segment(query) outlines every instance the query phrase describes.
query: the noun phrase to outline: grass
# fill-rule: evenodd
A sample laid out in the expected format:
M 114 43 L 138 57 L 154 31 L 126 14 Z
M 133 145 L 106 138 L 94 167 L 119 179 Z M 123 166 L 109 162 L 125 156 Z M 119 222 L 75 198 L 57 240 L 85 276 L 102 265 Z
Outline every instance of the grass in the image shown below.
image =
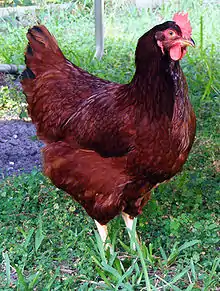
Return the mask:
M 62 192 L 57 189 L 40 173 L 36 171 L 16 177 L 10 177 L 1 181 L 0 232 L 0 290 L 163 290 L 218 290 L 219 254 L 219 154 L 218 150 L 219 142 L 219 79 L 218 46 L 220 42 L 218 30 L 219 20 L 217 6 L 194 1 L 183 1 L 179 4 L 165 3 L 161 8 L 138 11 L 132 6 L 126 5 L 122 10 L 117 2 L 112 6 L 108 3 L 106 9 L 106 25 L 105 54 L 101 62 L 94 59 L 94 36 L 93 13 L 90 1 L 78 2 L 67 11 L 55 12 L 41 9 L 37 16 L 50 30 L 56 37 L 64 53 L 71 61 L 92 73 L 104 78 L 121 83 L 129 81 L 134 71 L 134 51 L 138 37 L 155 24 L 171 18 L 174 12 L 181 10 L 188 10 L 193 28 L 193 37 L 197 45 L 196 50 L 190 49 L 182 64 L 189 86 L 190 96 L 197 115 L 197 135 L 192 151 L 182 173 L 177 176 L 170 182 L 162 185 L 152 193 L 152 198 L 137 221 L 137 229 L 142 241 L 141 247 L 136 243 L 137 251 L 131 251 L 127 233 L 120 217 L 114 220 L 109 225 L 110 237 L 114 250 L 112 254 L 105 252 L 96 233 L 93 221 L 87 216 L 83 209 Z M 0 47 L 4 48 L 0 53 L 0 63 L 23 64 L 23 52 L 26 44 L 27 18 L 29 27 L 38 20 L 31 15 L 23 17 L 18 23 L 12 14 L 9 18 L 0 20 Z M 20 115 L 22 107 L 17 106 L 23 96 L 4 87 L 0 93 L 0 104 L 2 108 L 2 116 L 12 110 Z

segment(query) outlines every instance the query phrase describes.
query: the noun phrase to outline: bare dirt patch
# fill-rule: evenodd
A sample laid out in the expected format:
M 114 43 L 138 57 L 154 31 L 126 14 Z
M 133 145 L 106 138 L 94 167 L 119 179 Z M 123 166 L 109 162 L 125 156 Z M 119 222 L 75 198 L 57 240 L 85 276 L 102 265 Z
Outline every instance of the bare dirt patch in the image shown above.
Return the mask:
M 34 125 L 32 123 L 19 120 L 0 120 L 0 178 L 15 174 L 18 175 L 24 172 L 28 172 L 32 171 L 35 167 L 41 170 L 41 154 L 40 150 L 43 145 L 40 141 L 36 139 L 36 133 Z

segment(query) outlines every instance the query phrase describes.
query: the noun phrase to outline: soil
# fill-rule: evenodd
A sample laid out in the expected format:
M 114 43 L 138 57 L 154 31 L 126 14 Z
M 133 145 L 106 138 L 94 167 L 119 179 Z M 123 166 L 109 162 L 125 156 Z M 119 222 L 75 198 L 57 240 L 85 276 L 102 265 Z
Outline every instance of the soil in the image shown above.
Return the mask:
M 43 145 L 36 137 L 36 133 L 34 125 L 32 123 L 19 120 L 0 120 L 0 179 L 12 175 L 18 175 L 24 172 L 31 172 L 34 168 L 41 169 L 41 148 Z
M 43 145 L 36 137 L 36 131 L 34 126 L 31 122 L 23 121 L 20 119 L 13 119 L 12 115 L 9 114 L 9 117 L 0 118 L 0 180 L 8 176 L 31 172 L 35 168 L 41 170 L 42 166 L 41 155 L 41 149 Z M 12 76 L 0 73 L 0 86 L 6 86 L 15 88 L 22 91 L 18 76 Z

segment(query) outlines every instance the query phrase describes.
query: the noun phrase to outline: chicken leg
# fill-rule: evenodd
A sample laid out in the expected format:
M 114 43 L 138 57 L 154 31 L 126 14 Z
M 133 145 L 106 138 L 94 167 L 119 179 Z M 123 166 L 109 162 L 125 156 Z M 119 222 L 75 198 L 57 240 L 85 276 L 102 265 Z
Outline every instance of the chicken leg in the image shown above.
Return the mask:
M 102 225 L 98 222 L 95 220 L 95 223 L 97 227 L 99 234 L 103 243 L 104 244 L 105 244 L 108 234 L 107 225 Z
M 107 250 L 109 248 L 111 254 L 115 253 L 114 252 L 113 245 L 112 247 L 111 243 L 106 243 L 106 242 L 108 235 L 107 225 L 102 225 L 95 220 L 95 223 L 97 227 L 98 231 L 104 246 L 105 250 Z
M 97 227 L 99 234 L 103 243 L 104 244 L 105 244 L 108 234 L 107 225 L 102 225 L 98 222 L 95 219 L 95 223 Z M 122 217 L 124 221 L 127 228 L 131 231 L 132 231 L 133 225 L 133 223 L 134 219 L 131 219 L 129 215 L 126 213 L 122 212 Z M 136 234 L 135 235 L 137 239 L 137 234 L 135 231 Z M 129 231 L 129 236 L 131 236 L 130 233 Z
M 130 218 L 130 217 L 127 213 L 123 212 L 122 213 L 122 217 L 124 221 L 127 228 L 128 229 L 130 230 L 128 233 L 131 240 L 131 233 L 129 232 L 132 231 L 134 220 L 135 219 Z M 135 237 L 138 242 L 139 244 L 140 242 L 140 241 L 136 232 L 136 229 L 135 231 Z M 132 245 L 132 249 L 135 250 L 136 250 L 136 247 L 134 242 Z

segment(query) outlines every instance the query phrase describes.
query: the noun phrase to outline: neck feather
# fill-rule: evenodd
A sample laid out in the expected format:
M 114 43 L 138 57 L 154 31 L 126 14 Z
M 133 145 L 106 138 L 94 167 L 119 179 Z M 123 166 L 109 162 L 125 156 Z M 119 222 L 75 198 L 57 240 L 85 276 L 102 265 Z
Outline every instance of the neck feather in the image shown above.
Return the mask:
M 159 118 L 162 114 L 166 114 L 170 118 L 172 118 L 174 105 L 176 94 L 176 90 L 178 81 L 176 77 L 180 69 L 179 62 L 175 62 L 171 60 L 167 54 L 163 55 L 160 49 L 154 43 L 150 48 L 148 45 L 146 50 L 141 49 L 140 43 L 136 51 L 136 71 L 132 80 L 128 85 L 128 89 L 130 93 L 130 98 L 135 98 L 137 103 L 141 105 L 145 112 L 153 112 L 155 118 Z

